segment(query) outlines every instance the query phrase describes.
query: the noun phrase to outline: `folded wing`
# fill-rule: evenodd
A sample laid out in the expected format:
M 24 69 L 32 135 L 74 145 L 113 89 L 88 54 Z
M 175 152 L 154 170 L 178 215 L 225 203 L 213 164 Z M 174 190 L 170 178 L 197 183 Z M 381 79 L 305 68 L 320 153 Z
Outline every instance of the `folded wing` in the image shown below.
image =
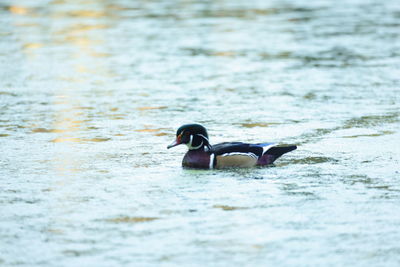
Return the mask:
M 276 146 L 276 144 L 272 143 L 249 144 L 240 142 L 230 142 L 226 143 L 222 143 L 212 146 L 211 153 L 213 154 L 214 162 L 212 163 L 213 167 L 219 168 L 236 167 L 251 167 L 257 165 L 261 166 L 271 164 L 277 159 L 284 154 L 291 151 L 296 149 L 296 146 Z

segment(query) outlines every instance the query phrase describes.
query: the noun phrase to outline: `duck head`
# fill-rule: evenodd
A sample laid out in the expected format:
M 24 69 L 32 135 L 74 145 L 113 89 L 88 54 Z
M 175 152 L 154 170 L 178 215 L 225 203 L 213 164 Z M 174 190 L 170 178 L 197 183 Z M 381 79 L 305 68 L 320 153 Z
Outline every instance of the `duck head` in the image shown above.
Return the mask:
M 181 144 L 186 144 L 189 150 L 193 150 L 204 149 L 205 147 L 210 148 L 210 144 L 208 138 L 207 130 L 202 125 L 198 124 L 185 124 L 178 129 L 176 135 L 176 140 L 170 144 L 167 148 L 171 148 Z

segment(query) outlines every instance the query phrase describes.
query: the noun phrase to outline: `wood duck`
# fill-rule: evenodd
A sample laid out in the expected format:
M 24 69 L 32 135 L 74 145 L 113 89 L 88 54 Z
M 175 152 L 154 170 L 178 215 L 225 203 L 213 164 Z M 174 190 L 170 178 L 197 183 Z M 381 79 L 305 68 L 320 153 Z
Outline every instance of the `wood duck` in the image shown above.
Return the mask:
M 176 136 L 176 140 L 167 147 L 168 149 L 181 144 L 186 144 L 189 150 L 185 155 L 182 162 L 182 167 L 209 169 L 218 168 L 241 167 L 263 166 L 271 164 L 278 158 L 284 154 L 298 148 L 294 145 L 290 146 L 277 146 L 273 143 L 265 143 L 251 144 L 239 142 L 226 142 L 214 145 L 210 144 L 207 131 L 201 124 L 187 124 L 180 127 L 177 131 Z

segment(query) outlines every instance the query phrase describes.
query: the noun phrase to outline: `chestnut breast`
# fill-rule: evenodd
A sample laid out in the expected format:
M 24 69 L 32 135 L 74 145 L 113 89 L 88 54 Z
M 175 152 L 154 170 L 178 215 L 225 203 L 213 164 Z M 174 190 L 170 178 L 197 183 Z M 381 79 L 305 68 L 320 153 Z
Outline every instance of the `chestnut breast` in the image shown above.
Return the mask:
M 204 151 L 196 150 L 189 150 L 185 155 L 183 159 L 182 164 L 183 167 L 196 168 L 200 168 L 207 169 L 209 168 L 210 158 L 210 153 Z

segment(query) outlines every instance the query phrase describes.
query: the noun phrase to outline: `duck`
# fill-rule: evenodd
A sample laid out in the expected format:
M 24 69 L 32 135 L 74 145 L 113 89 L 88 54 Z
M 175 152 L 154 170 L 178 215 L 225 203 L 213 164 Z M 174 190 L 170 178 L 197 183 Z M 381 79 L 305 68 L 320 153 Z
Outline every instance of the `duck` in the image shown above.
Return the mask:
M 199 124 L 194 123 L 192 124 L 186 124 L 179 127 L 176 133 L 176 138 L 171 144 L 167 146 L 167 149 L 184 144 L 189 148 L 182 161 L 182 166 L 187 168 L 208 169 L 239 168 L 248 168 L 258 166 L 265 166 L 273 164 L 273 162 L 284 154 L 297 149 L 297 145 L 280 146 L 274 143 L 258 143 L 254 144 L 239 142 L 227 142 L 211 145 L 207 131 L 205 127 Z

